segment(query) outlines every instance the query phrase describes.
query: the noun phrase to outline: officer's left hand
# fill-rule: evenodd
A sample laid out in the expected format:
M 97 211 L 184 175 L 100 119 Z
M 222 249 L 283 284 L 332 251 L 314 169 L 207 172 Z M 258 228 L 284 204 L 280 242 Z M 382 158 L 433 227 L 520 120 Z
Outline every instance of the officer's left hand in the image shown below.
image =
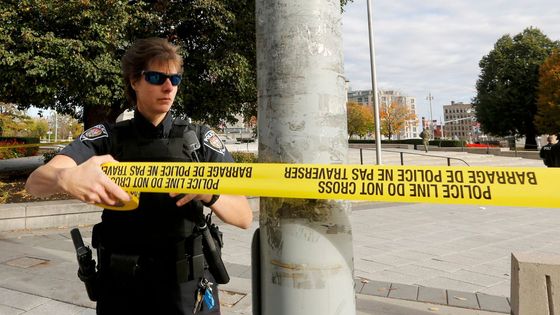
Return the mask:
M 207 194 L 187 194 L 171 193 L 168 195 L 172 198 L 178 198 L 177 202 L 176 200 L 176 206 L 181 207 L 193 200 L 197 200 L 209 203 L 213 195 Z

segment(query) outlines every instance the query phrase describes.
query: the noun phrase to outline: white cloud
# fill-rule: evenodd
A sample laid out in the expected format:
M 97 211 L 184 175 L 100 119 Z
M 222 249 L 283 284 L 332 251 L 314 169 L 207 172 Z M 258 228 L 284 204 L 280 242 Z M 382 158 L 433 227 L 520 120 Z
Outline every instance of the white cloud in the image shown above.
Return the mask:
M 429 117 L 429 106 L 426 97 L 430 91 L 434 97 L 432 103 L 434 120 L 442 118 L 442 106 L 450 103 L 450 100 L 468 102 L 476 95 L 475 85 L 480 71 L 478 64 L 481 58 L 490 51 L 497 40 L 505 34 L 516 35 L 531 26 L 538 28 L 552 40 L 560 40 L 560 7 L 556 0 L 512 1 L 492 0 L 481 1 L 477 0 L 433 0 L 417 1 L 371 0 L 373 5 L 376 59 L 378 86 L 382 88 L 399 90 L 406 94 L 418 98 L 418 115 Z M 345 74 L 353 89 L 371 89 L 367 13 L 367 0 L 355 0 L 346 6 L 343 16 L 343 39 L 345 62 Z

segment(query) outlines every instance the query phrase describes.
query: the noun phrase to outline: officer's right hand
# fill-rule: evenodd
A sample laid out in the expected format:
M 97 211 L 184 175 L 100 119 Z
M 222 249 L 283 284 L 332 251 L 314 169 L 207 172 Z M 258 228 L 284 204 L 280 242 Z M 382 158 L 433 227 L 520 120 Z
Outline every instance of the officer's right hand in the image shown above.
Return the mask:
M 85 162 L 75 167 L 61 169 L 59 181 L 61 188 L 66 192 L 76 198 L 84 202 L 92 204 L 96 204 L 117 205 L 130 200 L 130 196 L 116 184 L 107 177 L 102 171 L 101 166 L 103 163 L 117 162 L 111 155 L 93 156 Z

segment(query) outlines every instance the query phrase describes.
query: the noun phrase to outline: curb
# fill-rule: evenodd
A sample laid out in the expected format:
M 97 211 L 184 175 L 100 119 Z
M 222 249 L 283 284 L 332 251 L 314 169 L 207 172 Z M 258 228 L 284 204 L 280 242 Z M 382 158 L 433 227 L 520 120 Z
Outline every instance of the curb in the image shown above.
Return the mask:
M 21 203 L 0 204 L 0 232 L 20 230 L 42 229 L 49 228 L 57 228 L 95 224 L 100 221 L 100 216 L 103 209 L 99 207 L 83 203 L 77 200 L 63 200 L 59 201 L 48 201 Z
M 415 302 L 428 303 L 460 308 L 510 314 L 511 310 L 510 299 L 506 297 L 490 295 L 481 293 L 466 292 L 404 284 L 383 282 L 361 278 L 355 278 L 356 294 L 375 296 L 394 299 L 407 300 Z
M 54 228 L 62 228 L 76 226 L 92 225 L 100 222 L 101 215 L 103 208 L 81 202 L 77 200 L 60 200 L 58 201 L 44 201 L 21 203 L 0 204 L 0 232 L 23 230 Z M 259 206 L 259 197 L 248 197 L 249 203 L 254 212 L 258 212 Z

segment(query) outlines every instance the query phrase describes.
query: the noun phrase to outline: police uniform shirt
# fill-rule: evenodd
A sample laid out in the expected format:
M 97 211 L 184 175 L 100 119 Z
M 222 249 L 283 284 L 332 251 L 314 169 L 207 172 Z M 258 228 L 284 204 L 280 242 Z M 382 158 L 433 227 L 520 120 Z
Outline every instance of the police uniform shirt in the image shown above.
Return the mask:
M 102 123 L 92 127 L 82 133 L 79 138 L 75 140 L 63 149 L 59 154 L 65 155 L 73 159 L 77 164 L 81 164 L 90 158 L 96 155 L 102 155 L 111 153 L 111 134 L 114 132 L 115 124 Z M 199 155 L 200 162 L 233 162 L 233 158 L 215 132 L 211 130 L 208 126 L 202 125 L 200 133 L 202 137 L 200 140 L 202 154 Z M 173 124 L 173 119 L 169 113 L 159 125 L 155 126 L 144 118 L 136 109 L 134 115 L 134 126 L 141 137 L 151 139 L 168 138 Z
M 180 208 L 175 205 L 176 200 L 163 193 L 141 193 L 139 207 L 133 211 L 117 211 L 105 210 L 102 215 L 103 231 L 100 235 L 100 240 L 110 242 L 113 248 L 133 248 L 133 246 L 155 248 L 171 239 L 176 239 L 177 231 L 193 229 L 182 224 L 192 224 L 194 212 L 185 208 L 195 206 L 190 203 Z M 60 154 L 67 155 L 79 164 L 84 162 L 93 156 L 114 153 L 113 157 L 119 161 L 119 153 L 127 157 L 121 161 L 173 161 L 166 158 L 167 154 L 165 149 L 160 150 L 144 146 L 146 142 L 166 140 L 173 132 L 173 119 L 169 113 L 158 126 L 154 126 L 136 110 L 131 126 L 124 128 L 134 132 L 134 139 L 124 146 L 116 139 L 119 132 L 125 132 L 118 126 L 123 126 L 124 121 L 117 124 L 100 124 L 90 128 L 68 146 L 62 150 Z M 196 155 L 200 162 L 233 162 L 233 158 L 213 130 L 205 126 L 201 126 L 198 135 L 201 146 Z M 181 153 L 182 161 L 193 161 Z M 128 148 L 126 152 L 117 153 L 124 148 Z M 186 217 L 187 221 L 179 220 Z M 154 159 L 154 155 L 161 155 Z M 194 127 L 190 123 L 188 127 Z M 182 137 L 176 139 L 182 141 Z
M 550 167 L 552 165 L 553 161 L 552 152 L 552 148 L 553 144 L 549 143 L 546 144 L 546 145 L 542 147 L 539 153 L 540 158 L 544 160 L 543 161 L 545 165 Z

